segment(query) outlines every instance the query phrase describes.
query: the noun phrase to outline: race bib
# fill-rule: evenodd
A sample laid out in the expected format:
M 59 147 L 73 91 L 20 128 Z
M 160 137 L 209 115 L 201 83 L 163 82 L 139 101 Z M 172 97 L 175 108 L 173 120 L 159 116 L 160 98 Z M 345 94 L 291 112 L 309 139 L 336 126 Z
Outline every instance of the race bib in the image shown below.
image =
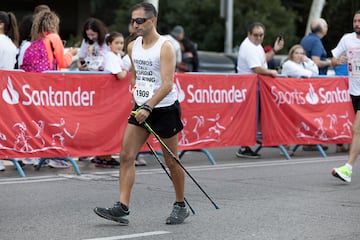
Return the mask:
M 350 76 L 355 77 L 360 77 L 360 59 L 351 59 L 349 62 L 348 69 L 349 67 L 349 72 Z
M 351 77 L 355 77 L 359 78 L 360 76 L 360 49 L 356 48 L 357 49 L 353 49 L 349 50 L 348 55 L 349 59 L 348 60 L 348 66 L 349 74 Z
M 154 82 L 142 81 L 138 81 L 136 84 L 135 89 L 133 93 L 134 98 L 137 104 L 140 106 L 144 104 L 153 96 L 155 84 Z

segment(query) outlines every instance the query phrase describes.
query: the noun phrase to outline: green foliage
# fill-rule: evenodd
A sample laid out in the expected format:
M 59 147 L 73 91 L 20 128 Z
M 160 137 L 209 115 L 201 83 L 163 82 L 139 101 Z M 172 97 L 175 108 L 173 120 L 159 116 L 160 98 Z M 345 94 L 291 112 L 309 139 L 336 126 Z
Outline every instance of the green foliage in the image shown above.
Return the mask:
M 294 42 L 298 42 L 298 38 L 295 34 L 295 20 L 296 16 L 293 12 L 286 9 L 281 4 L 280 0 L 265 0 L 259 1 L 245 0 L 234 0 L 234 46 L 239 46 L 244 38 L 247 36 L 248 26 L 254 22 L 260 22 L 264 24 L 266 28 L 265 36 L 263 46 L 268 45 L 273 46 L 276 39 L 280 32 L 284 32 L 285 42 L 285 46 L 281 53 L 287 54 L 287 49 L 292 46 Z
M 276 38 L 280 32 L 285 32 L 285 46 L 281 53 L 286 54 L 291 46 L 298 43 L 304 35 L 312 0 L 263 0 L 259 1 L 247 0 L 234 0 L 234 13 L 233 44 L 236 49 L 247 35 L 247 29 L 250 24 L 255 21 L 262 22 L 266 28 L 266 33 L 263 45 L 273 45 Z M 183 25 L 186 35 L 192 40 L 197 43 L 200 50 L 215 51 L 221 52 L 224 50 L 225 30 L 225 19 L 220 17 L 220 0 L 204 0 L 200 1 L 188 0 L 177 1 L 169 0 L 159 0 L 159 7 L 158 30 L 164 26 L 168 26 L 172 28 L 176 25 Z M 357 0 L 332 0 L 328 1 L 323 11 L 323 17 L 329 22 L 329 31 L 327 36 L 323 39 L 325 47 L 328 52 L 336 45 L 343 33 L 352 31 L 352 18 L 355 11 L 360 8 L 360 2 Z M 130 16 L 129 8 L 140 0 L 91 0 L 92 15 L 101 19 L 108 25 L 111 31 L 115 30 L 127 35 Z

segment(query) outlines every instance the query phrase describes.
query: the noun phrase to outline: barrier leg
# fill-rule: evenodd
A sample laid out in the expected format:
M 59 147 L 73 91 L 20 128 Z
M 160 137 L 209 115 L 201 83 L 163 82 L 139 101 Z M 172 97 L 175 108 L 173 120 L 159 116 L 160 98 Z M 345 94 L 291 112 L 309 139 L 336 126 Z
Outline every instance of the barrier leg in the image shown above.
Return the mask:
M 200 149 L 188 150 L 184 150 L 180 151 L 179 158 L 180 160 L 184 154 L 189 151 L 194 151 L 201 152 L 205 154 L 212 165 L 216 165 L 216 162 L 211 153 L 206 149 L 202 149 L 204 148 Z
M 36 170 L 40 170 L 41 167 L 45 160 L 49 159 L 57 161 L 55 160 L 64 160 L 71 163 L 77 175 L 81 175 L 80 169 L 79 168 L 77 164 L 73 158 L 40 158 L 40 160 L 36 168 Z
M 22 177 L 26 177 L 26 176 L 21 166 L 17 160 L 15 159 L 6 159 L 11 161 L 12 161 L 12 162 L 17 170 L 20 176 Z
M 65 160 L 71 163 L 77 175 L 81 175 L 80 169 L 79 168 L 77 164 L 73 158 L 66 158 L 62 160 Z
M 278 145 L 278 147 L 287 160 L 291 160 L 291 158 L 287 151 L 287 149 L 282 145 Z
M 327 156 L 327 155 L 320 144 L 316 144 L 317 148 L 323 157 L 326 158 Z

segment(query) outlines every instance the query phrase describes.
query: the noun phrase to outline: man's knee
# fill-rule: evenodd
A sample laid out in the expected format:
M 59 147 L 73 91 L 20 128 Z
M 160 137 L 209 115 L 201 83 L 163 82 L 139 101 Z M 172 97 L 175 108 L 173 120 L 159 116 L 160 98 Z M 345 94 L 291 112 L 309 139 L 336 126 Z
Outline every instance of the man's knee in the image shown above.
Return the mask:
M 127 152 L 125 151 L 121 151 L 120 155 L 120 159 L 121 163 L 125 163 L 124 164 L 135 162 L 134 161 L 136 157 L 136 154 Z

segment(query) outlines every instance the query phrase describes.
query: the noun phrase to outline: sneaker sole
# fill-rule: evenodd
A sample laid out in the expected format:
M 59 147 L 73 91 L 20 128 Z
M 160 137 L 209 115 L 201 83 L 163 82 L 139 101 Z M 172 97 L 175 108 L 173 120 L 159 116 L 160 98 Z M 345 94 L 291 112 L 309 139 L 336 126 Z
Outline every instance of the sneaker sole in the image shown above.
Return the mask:
M 94 213 L 98 215 L 98 216 L 103 218 L 109 220 L 116 222 L 123 226 L 127 226 L 129 223 L 129 221 L 125 222 L 123 221 L 125 220 L 121 219 L 111 218 L 105 215 L 104 215 L 97 211 L 97 208 L 94 208 Z
M 244 155 L 237 153 L 236 152 L 236 156 L 240 158 L 244 158 L 257 159 L 261 158 L 261 156 L 254 156 Z
M 346 178 L 345 178 L 340 174 L 335 170 L 337 169 L 333 169 L 332 171 L 332 175 L 335 177 L 336 177 L 345 182 L 350 183 L 351 182 L 351 178 L 350 180 Z

